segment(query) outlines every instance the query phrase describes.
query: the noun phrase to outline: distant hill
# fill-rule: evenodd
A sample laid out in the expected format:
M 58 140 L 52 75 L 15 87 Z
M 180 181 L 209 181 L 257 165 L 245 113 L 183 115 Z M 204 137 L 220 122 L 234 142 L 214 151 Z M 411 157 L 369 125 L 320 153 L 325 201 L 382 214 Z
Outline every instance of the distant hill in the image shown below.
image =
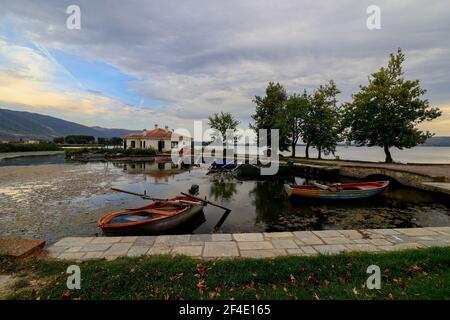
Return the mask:
M 125 129 L 113 129 L 98 127 L 90 127 L 53 117 L 34 113 L 4 109 L 0 109 L 0 140 L 39 139 L 46 140 L 50 140 L 56 137 L 71 135 L 88 135 L 96 137 L 103 137 L 107 138 L 114 137 L 121 137 L 128 134 L 139 132 Z
M 450 136 L 436 136 L 428 139 L 423 145 L 424 146 L 450 146 Z

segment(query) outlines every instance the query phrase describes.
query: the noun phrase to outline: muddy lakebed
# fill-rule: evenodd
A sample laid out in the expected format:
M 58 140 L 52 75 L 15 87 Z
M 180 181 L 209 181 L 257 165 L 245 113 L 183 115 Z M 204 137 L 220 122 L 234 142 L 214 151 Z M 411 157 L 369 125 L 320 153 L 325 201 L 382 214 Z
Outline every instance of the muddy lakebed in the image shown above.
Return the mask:
M 174 196 L 186 191 L 194 184 L 199 185 L 199 194 L 232 210 L 230 214 L 225 215 L 223 210 L 209 205 L 205 207 L 202 214 L 172 233 L 213 233 L 314 230 L 411 227 L 450 226 L 450 208 L 432 194 L 400 186 L 392 186 L 381 196 L 368 200 L 349 202 L 321 202 L 286 198 L 282 185 L 287 182 L 303 183 L 303 177 L 289 177 L 278 179 L 252 180 L 239 180 L 227 174 L 207 175 L 207 165 L 183 169 L 170 163 L 147 162 L 131 163 L 98 162 L 92 163 L 65 163 L 57 156 L 53 159 L 45 158 L 41 164 L 35 160 L 15 160 L 13 164 L 5 160 L 0 167 L 0 234 L 4 237 L 20 237 L 32 239 L 44 239 L 51 243 L 63 237 L 102 235 L 96 224 L 103 214 L 144 205 L 149 202 L 133 196 L 111 191 L 111 186 L 163 198 Z M 342 183 L 352 181 L 347 179 L 341 179 Z

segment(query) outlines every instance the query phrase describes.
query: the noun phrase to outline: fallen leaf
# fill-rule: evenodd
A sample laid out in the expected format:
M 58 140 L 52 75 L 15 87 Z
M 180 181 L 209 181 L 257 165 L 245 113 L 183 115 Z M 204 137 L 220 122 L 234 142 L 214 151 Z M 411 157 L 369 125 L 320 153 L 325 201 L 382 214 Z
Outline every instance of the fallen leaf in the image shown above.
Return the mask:
M 292 284 L 296 284 L 296 279 L 291 273 L 290 278 L 290 280 Z
M 205 288 L 206 288 L 205 280 L 200 280 L 196 286 L 198 289 L 203 290 Z

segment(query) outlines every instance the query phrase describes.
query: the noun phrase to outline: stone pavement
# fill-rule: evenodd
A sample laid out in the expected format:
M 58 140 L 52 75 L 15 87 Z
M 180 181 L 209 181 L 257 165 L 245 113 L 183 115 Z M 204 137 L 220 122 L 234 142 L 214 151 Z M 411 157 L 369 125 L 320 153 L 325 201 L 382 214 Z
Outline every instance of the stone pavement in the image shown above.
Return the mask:
M 185 255 L 198 258 L 213 258 L 240 257 L 261 258 L 292 255 L 308 256 L 322 254 L 335 254 L 345 252 L 382 252 L 415 248 L 423 248 L 435 246 L 450 246 L 450 227 L 432 227 L 428 228 L 343 230 L 306 231 L 288 232 L 258 233 L 217 234 L 169 235 L 133 237 L 72 237 L 64 238 L 47 248 L 49 255 L 54 258 L 63 259 L 83 260 L 104 258 L 110 260 L 123 256 L 133 257 L 145 255 L 159 255 L 163 254 L 176 255 Z

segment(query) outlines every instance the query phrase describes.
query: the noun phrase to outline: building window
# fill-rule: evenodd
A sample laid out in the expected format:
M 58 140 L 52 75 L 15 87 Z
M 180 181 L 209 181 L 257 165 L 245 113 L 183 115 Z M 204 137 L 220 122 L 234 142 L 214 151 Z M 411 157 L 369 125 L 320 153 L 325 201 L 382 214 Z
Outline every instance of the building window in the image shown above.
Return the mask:
M 135 141 L 131 141 L 131 148 L 135 148 Z
M 146 147 L 146 143 L 147 142 L 143 141 L 143 146 L 144 150 Z
M 172 140 L 171 145 L 172 150 L 173 148 L 177 148 L 178 146 L 178 142 L 177 141 L 173 141 Z

